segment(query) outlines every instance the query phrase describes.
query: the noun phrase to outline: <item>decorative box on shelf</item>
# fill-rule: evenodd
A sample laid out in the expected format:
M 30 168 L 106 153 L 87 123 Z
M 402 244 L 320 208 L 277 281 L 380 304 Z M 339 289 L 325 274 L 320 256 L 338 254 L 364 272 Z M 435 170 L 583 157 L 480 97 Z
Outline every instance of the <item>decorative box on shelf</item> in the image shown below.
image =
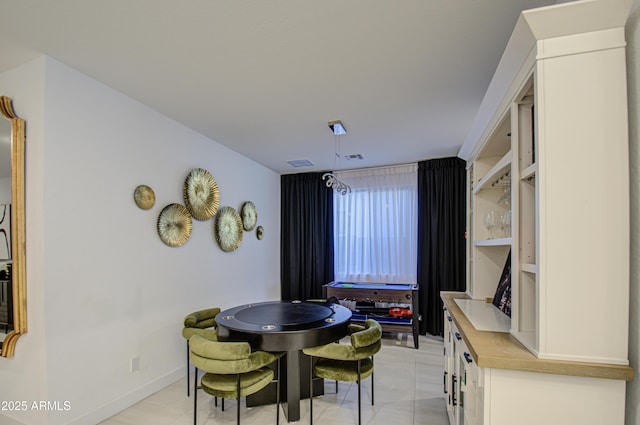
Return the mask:
M 418 340 L 420 316 L 418 312 L 418 284 L 388 283 L 365 283 L 343 282 L 330 282 L 323 287 L 326 298 L 335 297 L 344 305 L 352 310 L 352 322 L 363 322 L 368 319 L 374 319 L 381 324 L 384 332 L 412 332 L 415 349 L 419 348 Z

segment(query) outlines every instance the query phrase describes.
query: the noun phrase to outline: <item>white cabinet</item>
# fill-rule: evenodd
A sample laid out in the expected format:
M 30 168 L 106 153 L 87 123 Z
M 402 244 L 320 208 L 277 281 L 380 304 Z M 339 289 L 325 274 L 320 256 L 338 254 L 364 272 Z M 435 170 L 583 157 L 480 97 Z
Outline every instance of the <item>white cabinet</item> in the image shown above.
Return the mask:
M 510 252 L 511 280 L 511 314 L 507 333 L 477 330 L 460 309 L 445 311 L 445 386 L 452 425 L 493 425 L 515 423 L 623 423 L 625 381 L 634 377 L 628 365 L 629 221 L 628 137 L 624 27 L 630 7 L 630 0 L 581 0 L 522 12 L 459 157 L 468 161 L 468 257 L 466 294 L 455 295 L 483 301 L 493 297 Z
M 454 380 L 458 380 L 454 376 L 454 357 L 452 335 L 454 331 L 452 324 L 452 318 L 445 308 L 444 325 L 444 347 L 443 352 L 444 358 L 443 389 L 444 397 L 450 424 L 457 424 L 455 409 L 457 403 L 454 394 Z
M 526 11 L 522 13 L 482 105 L 476 121 L 459 155 L 469 162 L 469 252 L 467 294 L 476 300 L 493 297 L 507 257 L 511 251 L 512 302 L 511 333 L 537 357 L 576 361 L 627 364 L 629 244 L 628 141 L 624 26 L 630 5 L 627 0 L 597 0 L 572 2 Z
M 470 352 L 463 341 L 462 337 L 447 310 L 445 310 L 445 341 L 444 358 L 445 362 L 444 383 L 445 398 L 450 424 L 455 425 L 469 425 L 482 424 L 483 401 L 483 393 L 478 387 L 478 379 L 479 371 L 474 362 Z
M 626 380 L 633 379 L 633 370 L 627 366 L 537 358 L 508 332 L 482 331 L 475 328 L 455 300 L 467 296 L 461 293 L 443 292 L 442 296 L 445 307 L 445 327 L 444 372 L 445 399 L 451 425 L 511 425 L 515 423 L 524 425 L 555 424 L 579 424 L 584 425 L 623 424 Z M 492 304 L 484 303 L 487 308 L 492 308 Z

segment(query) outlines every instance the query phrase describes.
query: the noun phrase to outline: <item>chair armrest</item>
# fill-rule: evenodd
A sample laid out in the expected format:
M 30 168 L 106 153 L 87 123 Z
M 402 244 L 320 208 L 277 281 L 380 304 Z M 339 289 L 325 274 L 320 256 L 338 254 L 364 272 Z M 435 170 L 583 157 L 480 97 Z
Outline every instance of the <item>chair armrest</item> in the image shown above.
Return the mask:
M 355 333 L 351 334 L 351 344 L 356 348 L 366 347 L 371 345 L 380 340 L 382 335 L 382 328 L 380 324 L 376 321 L 372 319 L 367 319 L 365 323 L 366 329 Z
M 184 319 L 184 327 L 194 327 L 201 328 L 216 327 L 215 316 L 220 313 L 221 309 L 217 307 L 200 310 L 187 315 Z
M 184 327 L 182 330 L 182 335 L 185 339 L 189 340 L 193 335 L 199 335 L 209 340 L 217 341 L 217 330 L 213 329 L 203 329 L 192 327 Z

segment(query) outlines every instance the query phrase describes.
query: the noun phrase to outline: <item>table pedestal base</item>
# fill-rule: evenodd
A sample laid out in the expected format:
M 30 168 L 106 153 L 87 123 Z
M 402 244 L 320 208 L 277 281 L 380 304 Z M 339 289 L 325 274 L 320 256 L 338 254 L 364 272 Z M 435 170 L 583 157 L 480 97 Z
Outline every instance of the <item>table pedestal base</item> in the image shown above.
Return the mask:
M 309 378 L 310 372 L 309 357 L 305 355 L 300 351 L 296 350 L 288 352 L 281 360 L 281 401 L 283 410 L 288 422 L 300 421 L 300 400 L 305 399 L 309 397 Z M 276 385 L 274 382 L 260 391 L 246 397 L 246 406 L 250 407 L 269 404 L 275 404 L 276 400 Z M 315 396 L 324 395 L 324 383 L 322 379 L 314 379 L 313 390 Z

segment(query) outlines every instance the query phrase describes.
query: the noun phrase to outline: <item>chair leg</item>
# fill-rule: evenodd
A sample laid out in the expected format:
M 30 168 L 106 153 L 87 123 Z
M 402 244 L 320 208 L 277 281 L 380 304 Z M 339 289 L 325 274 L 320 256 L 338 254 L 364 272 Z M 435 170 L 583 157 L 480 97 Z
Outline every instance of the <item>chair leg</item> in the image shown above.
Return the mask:
M 276 392 L 276 425 L 279 425 L 279 421 L 280 399 L 280 377 L 281 367 L 280 358 L 278 358 L 277 363 L 277 371 Z
M 371 357 L 372 365 L 371 384 L 371 401 L 372 407 L 374 404 L 374 370 L 373 365 L 374 367 L 373 360 L 373 356 Z
M 310 356 L 310 361 L 309 366 L 310 364 L 309 383 L 309 391 L 310 411 L 310 425 L 314 424 L 313 423 L 313 402 L 312 404 L 313 396 L 313 358 L 314 357 Z
M 236 396 L 237 402 L 237 425 L 240 425 L 240 387 L 241 381 L 240 374 L 238 374 L 237 377 L 237 398 Z
M 190 394 L 190 369 L 189 371 L 190 365 L 190 356 L 189 358 L 190 353 L 189 340 L 186 341 L 187 351 L 187 395 L 189 398 Z
M 197 405 L 197 366 L 195 369 L 194 388 L 194 392 L 193 390 L 194 396 L 194 425 L 196 425 Z
M 358 396 L 358 425 L 361 425 L 361 377 L 360 360 L 358 360 L 357 363 L 357 376 Z

